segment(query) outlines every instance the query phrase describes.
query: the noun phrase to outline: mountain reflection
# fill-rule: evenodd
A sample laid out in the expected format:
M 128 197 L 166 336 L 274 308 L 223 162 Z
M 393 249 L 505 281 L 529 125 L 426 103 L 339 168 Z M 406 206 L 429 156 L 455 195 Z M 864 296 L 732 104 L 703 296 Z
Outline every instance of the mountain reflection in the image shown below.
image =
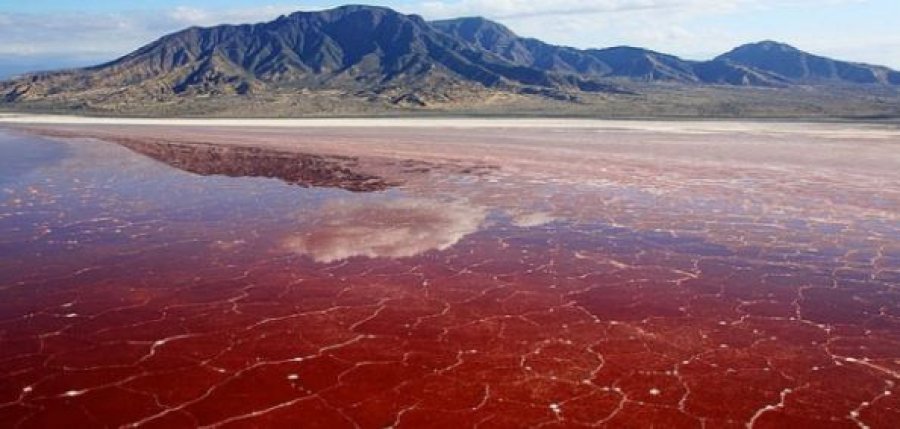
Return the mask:
M 129 139 L 113 139 L 118 143 L 134 151 L 182 170 L 201 175 L 221 175 L 233 177 L 261 177 L 276 178 L 292 184 L 308 187 L 334 187 L 356 192 L 366 192 L 382 190 L 397 185 L 387 181 L 380 177 L 358 171 L 356 159 L 352 157 L 317 155 L 282 151 L 253 147 L 228 146 L 199 143 L 183 143 Z

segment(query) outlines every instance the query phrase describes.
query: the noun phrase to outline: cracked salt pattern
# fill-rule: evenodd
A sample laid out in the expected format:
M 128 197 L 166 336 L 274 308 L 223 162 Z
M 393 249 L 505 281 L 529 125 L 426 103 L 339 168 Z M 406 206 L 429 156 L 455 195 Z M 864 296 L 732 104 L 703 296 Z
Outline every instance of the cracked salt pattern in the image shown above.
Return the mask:
M 247 427 L 251 426 L 390 427 L 894 427 L 900 419 L 900 395 L 893 394 L 900 379 L 900 181 L 896 175 L 789 170 L 775 171 L 748 167 L 655 170 L 633 163 L 607 165 L 595 181 L 573 180 L 560 173 L 517 176 L 500 169 L 486 176 L 444 174 L 404 187 L 364 195 L 326 187 L 303 189 L 271 179 L 191 175 L 111 144 L 87 140 L 59 143 L 5 131 L 0 137 L 5 153 L 21 154 L 23 168 L 0 171 L 0 427 Z

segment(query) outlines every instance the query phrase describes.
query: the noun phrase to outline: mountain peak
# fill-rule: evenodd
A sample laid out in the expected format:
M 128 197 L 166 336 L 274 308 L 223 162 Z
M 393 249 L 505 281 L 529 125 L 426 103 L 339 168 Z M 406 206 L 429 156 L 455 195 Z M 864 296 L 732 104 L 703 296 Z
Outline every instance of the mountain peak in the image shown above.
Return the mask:
M 783 43 L 772 41 L 763 41 L 737 47 L 731 51 L 716 58 L 717 61 L 727 62 L 782 76 L 795 83 L 810 84 L 830 82 L 856 84 L 895 84 L 896 72 L 886 68 L 835 60 L 809 53 Z
M 803 52 L 787 44 L 769 40 L 743 45 L 711 61 L 695 62 L 641 48 L 625 46 L 585 50 L 549 44 L 536 39 L 520 37 L 504 25 L 479 16 L 427 22 L 418 15 L 407 15 L 385 7 L 352 4 L 319 11 L 301 11 L 264 23 L 191 28 L 167 35 L 125 56 L 107 63 L 82 69 L 29 75 L 0 84 L 0 102 L 34 101 L 63 103 L 93 101 L 115 105 L 136 100 L 172 100 L 201 96 L 271 94 L 292 97 L 318 91 L 354 100 L 417 105 L 475 99 L 490 91 L 545 95 L 559 99 L 576 99 L 579 92 L 623 92 L 620 81 L 636 87 L 646 82 L 754 86 L 858 84 L 900 85 L 900 73 L 883 67 L 837 61 Z
M 507 27 L 497 22 L 478 16 L 470 16 L 464 17 L 433 21 L 430 23 L 435 26 L 444 27 L 455 26 L 472 32 L 477 31 L 495 31 L 515 36 L 515 33 Z
M 733 51 L 746 51 L 775 52 L 781 52 L 785 53 L 792 52 L 796 53 L 803 52 L 789 44 L 771 40 L 765 40 L 759 42 L 744 44 L 734 49 Z
M 400 13 L 386 7 L 370 5 L 356 4 L 348 4 L 327 9 L 312 11 L 301 11 L 295 12 L 290 15 L 307 14 L 342 14 L 359 12 L 363 11 L 383 13 Z
M 418 24 L 425 24 L 424 19 L 417 15 L 407 15 L 386 7 L 378 6 L 354 4 L 350 4 L 322 10 L 302 11 L 298 11 L 277 20 L 299 21 L 312 19 L 317 20 L 336 22 L 351 17 L 364 20 L 368 19 L 374 22 L 390 17 L 394 19 L 399 19 L 415 21 Z
M 443 20 L 431 21 L 429 24 L 440 31 L 453 35 L 485 49 L 492 45 L 503 44 L 508 44 L 519 37 L 515 33 L 505 26 L 501 24 L 482 17 L 474 16 Z
M 385 7 L 348 5 L 322 11 L 298 12 L 264 23 L 241 25 L 224 25 L 206 28 L 195 27 L 165 36 L 120 59 L 91 68 L 48 75 L 44 81 L 17 83 L 5 97 L 10 100 L 43 98 L 64 92 L 75 93 L 123 88 L 116 96 L 134 98 L 207 95 L 244 95 L 252 93 L 289 93 L 298 89 L 340 91 L 377 99 L 412 100 L 407 94 L 425 94 L 436 99 L 445 99 L 457 93 L 470 95 L 491 87 L 497 90 L 559 90 L 565 88 L 600 91 L 608 87 L 574 76 L 558 76 L 547 71 L 530 68 L 492 54 L 438 30 L 416 15 L 406 15 Z M 481 23 L 491 29 L 479 34 L 485 37 L 517 37 L 501 26 L 493 26 L 486 20 Z

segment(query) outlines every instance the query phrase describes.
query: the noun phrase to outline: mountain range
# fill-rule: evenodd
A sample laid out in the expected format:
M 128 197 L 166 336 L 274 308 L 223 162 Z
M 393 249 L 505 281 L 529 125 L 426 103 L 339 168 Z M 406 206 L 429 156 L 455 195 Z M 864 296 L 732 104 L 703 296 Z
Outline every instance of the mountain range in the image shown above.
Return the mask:
M 751 99 L 767 88 L 780 94 L 816 94 L 808 104 L 815 106 L 827 91 L 873 94 L 893 99 L 900 88 L 900 72 L 880 66 L 839 61 L 810 54 L 785 44 L 769 41 L 744 45 L 708 61 L 692 61 L 637 47 L 579 49 L 549 44 L 536 39 L 521 37 L 499 23 L 476 17 L 428 22 L 418 15 L 405 15 L 384 7 L 352 5 L 316 12 L 298 12 L 267 23 L 190 28 L 167 35 L 121 58 L 93 67 L 25 75 L 0 83 L 0 105 L 15 108 L 83 109 L 110 112 L 159 111 L 159 106 L 190 106 L 191 111 L 202 115 L 206 105 L 211 112 L 229 103 L 293 106 L 300 111 L 336 111 L 341 104 L 382 108 L 424 109 L 445 106 L 466 106 L 527 100 L 582 105 L 626 98 L 637 104 L 649 94 L 682 92 L 716 98 L 719 93 L 739 100 L 739 88 L 748 88 Z

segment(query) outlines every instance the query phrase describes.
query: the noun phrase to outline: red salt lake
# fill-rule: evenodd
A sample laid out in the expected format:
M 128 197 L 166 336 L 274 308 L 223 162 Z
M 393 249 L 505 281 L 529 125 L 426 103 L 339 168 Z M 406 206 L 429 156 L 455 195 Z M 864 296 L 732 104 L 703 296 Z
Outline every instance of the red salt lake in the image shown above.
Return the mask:
M 281 152 L 186 146 L 159 147 L 85 139 L 51 139 L 17 131 L 0 132 L 0 340 L 0 427 L 398 427 L 730 427 L 893 428 L 900 422 L 900 181 L 888 167 L 856 172 L 803 159 L 809 168 L 767 167 L 734 161 L 665 163 L 636 161 L 591 165 L 577 180 L 564 172 L 527 175 L 504 163 L 446 168 L 406 160 L 401 180 L 357 171 L 357 159 L 336 156 L 294 158 Z

